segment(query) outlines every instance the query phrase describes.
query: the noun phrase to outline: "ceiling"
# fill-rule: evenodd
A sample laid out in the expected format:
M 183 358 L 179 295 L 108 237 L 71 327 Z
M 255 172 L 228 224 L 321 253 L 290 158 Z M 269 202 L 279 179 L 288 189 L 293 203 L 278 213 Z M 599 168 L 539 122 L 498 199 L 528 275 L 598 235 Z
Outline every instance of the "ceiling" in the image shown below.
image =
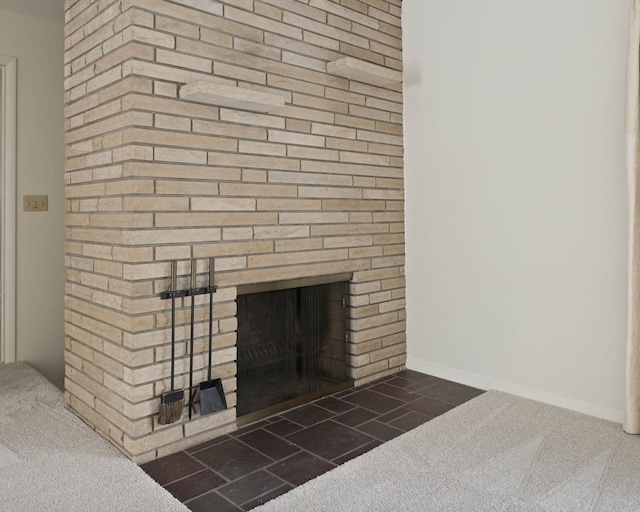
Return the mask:
M 64 0 L 0 0 L 0 9 L 3 9 L 57 21 L 64 22 Z

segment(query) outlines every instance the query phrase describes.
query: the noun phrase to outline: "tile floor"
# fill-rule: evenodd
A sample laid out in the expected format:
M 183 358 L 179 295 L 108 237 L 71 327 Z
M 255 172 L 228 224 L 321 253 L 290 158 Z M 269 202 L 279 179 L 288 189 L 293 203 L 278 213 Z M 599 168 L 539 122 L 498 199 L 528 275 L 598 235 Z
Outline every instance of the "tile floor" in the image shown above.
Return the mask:
M 360 387 L 347 390 L 247 426 L 231 434 L 223 436 L 181 452 L 144 464 L 143 469 L 192 511 L 214 511 L 219 512 L 249 510 L 405 432 L 414 428 L 480 394 L 480 390 L 413 371 L 407 370 Z

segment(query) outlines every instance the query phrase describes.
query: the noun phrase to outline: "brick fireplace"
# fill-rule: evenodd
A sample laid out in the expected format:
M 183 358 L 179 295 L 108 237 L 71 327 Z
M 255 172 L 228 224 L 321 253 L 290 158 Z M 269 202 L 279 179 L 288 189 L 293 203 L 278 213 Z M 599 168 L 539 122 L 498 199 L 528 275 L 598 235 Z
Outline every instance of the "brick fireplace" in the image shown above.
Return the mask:
M 358 385 L 405 368 L 404 202 L 402 112 L 401 0 L 66 0 L 65 51 L 66 181 L 66 285 L 65 396 L 67 405 L 135 461 L 147 461 L 236 429 L 236 303 L 238 287 L 254 284 L 349 274 L 347 301 L 347 371 Z M 206 284 L 208 257 L 215 257 L 214 376 L 222 378 L 229 409 L 164 426 L 157 423 L 159 396 L 170 388 L 170 308 L 159 294 L 169 288 L 170 260 L 178 260 L 178 288 L 187 287 L 191 258 L 199 259 L 198 284 Z M 208 312 L 205 295 L 196 297 L 194 382 L 206 381 Z M 190 303 L 180 298 L 177 305 L 177 387 L 186 386 Z

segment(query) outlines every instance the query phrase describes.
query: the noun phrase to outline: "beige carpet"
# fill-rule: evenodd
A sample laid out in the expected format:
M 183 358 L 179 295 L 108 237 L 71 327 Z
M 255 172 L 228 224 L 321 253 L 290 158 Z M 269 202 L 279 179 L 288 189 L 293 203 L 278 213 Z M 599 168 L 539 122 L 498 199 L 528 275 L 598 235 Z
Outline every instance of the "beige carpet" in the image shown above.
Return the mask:
M 623 512 L 640 511 L 640 438 L 623 434 L 620 425 L 499 392 L 489 392 L 323 475 L 256 509 L 260 512 L 285 511 L 357 511 L 536 512 Z
M 110 444 L 64 407 L 62 392 L 23 362 L 6 365 L 0 364 L 0 510 L 9 512 L 70 511 L 110 511 L 144 512 L 187 511 L 186 507 L 180 503 Z

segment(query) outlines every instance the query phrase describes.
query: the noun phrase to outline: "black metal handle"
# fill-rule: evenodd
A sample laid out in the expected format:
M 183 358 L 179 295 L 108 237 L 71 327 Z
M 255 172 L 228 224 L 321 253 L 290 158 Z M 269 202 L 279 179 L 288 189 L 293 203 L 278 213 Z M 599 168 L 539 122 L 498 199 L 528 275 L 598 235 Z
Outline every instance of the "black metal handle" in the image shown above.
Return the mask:
M 195 290 L 196 289 L 197 281 L 197 260 L 192 258 L 191 263 L 191 287 L 190 285 L 191 290 Z
M 190 331 L 190 358 L 189 381 L 189 419 L 191 420 L 192 416 L 192 412 L 196 412 L 195 411 L 193 384 L 193 370 L 194 356 L 193 352 L 194 348 L 194 331 L 195 309 L 195 294 L 191 292 Z M 197 261 L 194 259 L 191 260 L 191 287 L 192 291 L 195 290 L 196 280 Z
M 214 273 L 215 263 L 214 258 L 209 258 L 209 327 L 209 346 L 208 377 L 208 381 L 211 381 L 212 369 L 212 343 L 213 331 L 212 333 L 213 325 L 213 297 L 215 289 L 214 284 Z
M 174 293 L 177 289 L 177 260 L 174 260 L 170 262 L 171 267 L 170 278 L 170 286 L 169 290 Z
M 171 297 L 171 378 L 170 382 L 171 388 L 171 392 L 175 390 L 174 384 L 175 364 L 175 297 L 173 294 Z M 170 288 L 172 292 L 175 292 L 177 285 L 177 260 L 170 261 L 171 267 Z

